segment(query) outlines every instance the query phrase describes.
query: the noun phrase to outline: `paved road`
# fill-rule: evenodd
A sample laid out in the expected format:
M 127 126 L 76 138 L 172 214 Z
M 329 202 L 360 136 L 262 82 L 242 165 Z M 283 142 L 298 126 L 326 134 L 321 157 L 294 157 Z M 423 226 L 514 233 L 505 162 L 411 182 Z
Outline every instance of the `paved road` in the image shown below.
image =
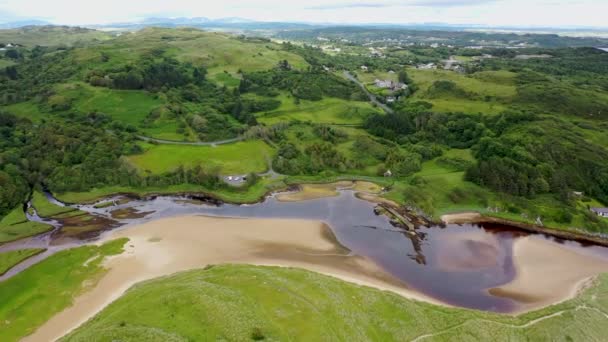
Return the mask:
M 213 146 L 232 143 L 244 140 L 244 137 L 239 137 L 230 139 L 208 142 L 192 142 L 176 141 L 159 139 L 138 135 L 137 138 L 146 141 L 151 142 L 155 142 L 161 144 L 185 145 L 200 146 Z
M 344 75 L 346 78 L 360 86 L 361 89 L 366 93 L 369 98 L 371 102 L 375 104 L 381 108 L 386 112 L 390 114 L 394 113 L 394 111 L 385 104 L 377 100 L 376 96 L 368 91 L 366 88 L 360 81 L 347 71 L 346 72 L 345 70 Z

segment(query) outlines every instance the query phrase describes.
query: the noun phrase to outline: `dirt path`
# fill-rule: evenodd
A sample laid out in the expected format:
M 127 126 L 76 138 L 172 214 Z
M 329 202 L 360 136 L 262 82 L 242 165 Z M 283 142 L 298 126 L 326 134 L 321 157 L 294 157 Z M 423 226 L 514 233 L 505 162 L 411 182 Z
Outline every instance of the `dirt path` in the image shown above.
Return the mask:
M 596 308 L 585 306 L 587 305 L 580 305 L 572 309 L 557 311 L 557 312 L 543 316 L 520 325 L 511 324 L 505 323 L 484 319 L 474 319 L 468 320 L 462 323 L 452 327 L 433 333 L 422 335 L 412 340 L 411 342 L 418 342 L 432 337 L 436 337 L 450 332 L 451 331 L 461 328 L 471 323 L 484 322 L 498 325 L 514 329 L 525 329 L 552 318 L 558 317 L 568 312 L 583 310 L 589 310 L 598 312 L 608 319 L 608 315 L 602 311 Z
M 243 137 L 238 137 L 230 139 L 214 141 L 210 142 L 198 142 L 176 141 L 159 139 L 138 135 L 137 138 L 141 140 L 149 142 L 153 142 L 161 144 L 186 145 L 197 146 L 214 146 L 233 143 L 245 140 Z

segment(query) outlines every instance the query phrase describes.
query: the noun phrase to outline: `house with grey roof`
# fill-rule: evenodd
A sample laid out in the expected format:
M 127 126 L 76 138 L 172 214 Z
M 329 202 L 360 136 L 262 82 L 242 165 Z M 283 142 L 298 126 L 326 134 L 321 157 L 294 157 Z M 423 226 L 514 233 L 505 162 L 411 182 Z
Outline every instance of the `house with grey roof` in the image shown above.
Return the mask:
M 608 218 L 608 208 L 591 208 L 591 211 L 595 213 L 597 215 L 601 217 L 605 217 Z

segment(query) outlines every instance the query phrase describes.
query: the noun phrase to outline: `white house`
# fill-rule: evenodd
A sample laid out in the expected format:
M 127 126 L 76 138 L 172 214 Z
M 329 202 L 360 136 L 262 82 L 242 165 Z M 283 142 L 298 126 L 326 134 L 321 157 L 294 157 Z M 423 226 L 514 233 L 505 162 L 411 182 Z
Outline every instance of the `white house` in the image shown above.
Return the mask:
M 601 217 L 605 217 L 608 218 L 608 208 L 591 208 L 591 211 L 595 213 L 596 214 Z
M 360 70 L 367 72 L 368 71 L 368 67 L 364 65 L 363 64 L 360 68 L 362 69 Z

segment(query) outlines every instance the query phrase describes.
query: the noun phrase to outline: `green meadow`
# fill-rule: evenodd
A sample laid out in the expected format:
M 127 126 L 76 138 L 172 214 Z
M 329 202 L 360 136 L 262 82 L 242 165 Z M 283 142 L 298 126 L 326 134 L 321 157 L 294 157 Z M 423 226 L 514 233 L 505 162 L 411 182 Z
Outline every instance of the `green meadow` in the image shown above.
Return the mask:
M 486 71 L 480 72 L 470 75 L 464 75 L 456 72 L 445 70 L 420 70 L 411 68 L 406 71 L 419 88 L 412 98 L 427 101 L 433 104 L 433 110 L 440 112 L 457 112 L 474 113 L 497 114 L 505 110 L 512 101 L 516 94 L 516 89 L 515 80 L 516 74 L 506 71 Z M 444 94 L 438 97 L 435 96 L 431 97 L 427 95 L 434 82 L 443 80 L 453 82 L 457 87 L 468 93 L 468 97 L 457 96 L 453 96 L 449 94 Z
M 8 105 L 3 107 L 4 110 L 17 116 L 22 118 L 26 118 L 34 122 L 40 122 L 43 118 L 47 118 L 51 115 L 40 110 L 39 106 L 31 101 Z
M 76 296 L 93 286 L 105 271 L 102 265 L 103 259 L 107 256 L 121 254 L 123 246 L 128 240 L 122 239 L 109 242 L 100 246 L 92 245 L 64 250 L 34 265 L 20 273 L 0 283 L 0 341 L 17 341 L 34 331 L 41 325 L 53 316 L 72 304 Z
M 49 225 L 31 221 L 28 221 L 24 212 L 21 206 L 19 206 L 5 216 L 0 221 L 0 244 L 39 234 L 46 232 L 53 229 L 53 227 Z
M 138 284 L 82 326 L 62 339 L 62 341 L 157 341 L 258 340 L 281 341 L 285 340 L 314 341 L 407 341 L 421 340 L 442 341 L 491 341 L 602 340 L 608 332 L 605 313 L 608 309 L 608 275 L 601 276 L 597 282 L 578 297 L 563 303 L 516 317 L 462 309 L 443 307 L 406 299 L 395 294 L 349 283 L 331 277 L 293 268 L 223 265 L 201 270 L 188 271 Z
M 276 98 L 281 101 L 281 106 L 275 110 L 257 114 L 256 116 L 258 121 L 269 125 L 281 122 L 289 122 L 293 121 L 310 122 L 325 124 L 338 124 L 355 125 L 362 124 L 366 117 L 374 113 L 380 111 L 367 102 L 351 101 L 335 98 L 326 97 L 319 101 L 315 101 L 301 100 L 297 102 L 289 95 L 283 94 Z
M 160 174 L 171 171 L 180 166 L 193 167 L 198 165 L 208 168 L 218 168 L 221 174 L 244 174 L 252 172 L 263 172 L 267 170 L 268 162 L 274 156 L 274 150 L 264 142 L 255 140 L 215 146 L 197 146 L 160 144 L 156 145 L 150 144 L 143 144 L 145 152 L 143 154 L 130 156 L 129 161 L 143 172 L 149 172 L 155 174 Z
M 72 101 L 72 108 L 82 113 L 98 112 L 106 114 L 118 121 L 138 127 L 150 112 L 161 105 L 163 101 L 144 91 L 134 90 L 119 90 L 100 87 L 94 87 L 84 83 L 75 83 L 63 84 L 57 87 L 58 96 L 62 96 Z
M 266 40 L 254 39 L 241 39 L 224 33 L 210 32 L 187 28 L 170 29 L 160 28 L 146 28 L 139 31 L 123 35 L 112 41 L 112 44 L 103 45 L 99 48 L 115 59 L 115 63 L 135 60 L 138 56 L 156 48 L 162 47 L 167 50 L 167 54 L 182 61 L 205 66 L 208 70 L 208 78 L 215 82 L 229 86 L 238 86 L 236 74 L 240 71 L 249 72 L 268 70 L 276 66 L 279 61 L 286 60 L 293 66 L 297 68 L 305 68 L 308 64 L 301 56 L 281 50 L 277 44 Z M 83 55 L 81 59 L 86 60 L 94 59 L 94 55 Z M 227 77 L 225 71 L 235 76 Z
M 45 251 L 45 249 L 22 249 L 20 250 L 16 250 L 5 252 L 0 253 L 0 276 L 5 274 L 5 273 L 16 265 L 29 258 Z
M 60 194 L 56 194 L 58 199 L 70 203 L 91 203 L 102 198 L 117 194 L 133 194 L 139 196 L 145 196 L 155 194 L 165 194 L 167 195 L 185 193 L 204 193 L 211 194 L 216 198 L 229 203 L 243 204 L 256 202 L 262 199 L 268 192 L 286 187 L 282 177 L 277 179 L 271 179 L 263 176 L 255 185 L 246 188 L 227 186 L 211 190 L 200 185 L 190 184 L 185 184 L 157 187 L 135 187 L 113 186 L 97 188 L 92 189 L 86 192 L 68 192 Z

